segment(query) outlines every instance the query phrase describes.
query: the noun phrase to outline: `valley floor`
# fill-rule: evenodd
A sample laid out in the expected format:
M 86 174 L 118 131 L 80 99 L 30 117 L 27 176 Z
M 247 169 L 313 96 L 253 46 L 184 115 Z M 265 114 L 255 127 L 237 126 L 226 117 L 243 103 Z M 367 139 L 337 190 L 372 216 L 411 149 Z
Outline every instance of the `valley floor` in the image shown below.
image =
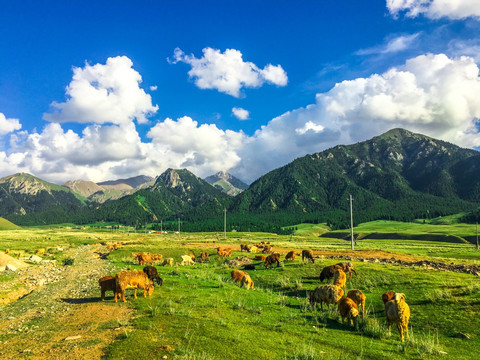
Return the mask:
M 53 230 L 19 230 L 3 232 L 0 247 L 25 258 L 40 248 L 46 248 L 45 262 L 30 265 L 14 273 L 3 272 L 0 277 L 0 359 L 123 359 L 352 359 L 416 359 L 420 358 L 475 359 L 480 348 L 480 281 L 475 272 L 480 265 L 480 254 L 463 244 L 455 244 L 454 253 L 464 254 L 458 259 L 450 257 L 449 264 L 467 266 L 471 273 L 437 270 L 433 264 L 442 262 L 452 245 L 429 242 L 428 247 L 410 240 L 406 249 L 392 242 L 363 242 L 352 253 L 347 242 L 337 239 L 282 237 L 271 234 L 229 234 L 226 240 L 214 234 L 150 235 Z M 367 295 L 367 316 L 360 321 L 357 329 L 341 323 L 333 306 L 327 311 L 315 310 L 307 302 L 308 293 L 320 285 L 318 276 L 323 266 L 334 264 L 345 259 L 352 261 L 359 275 L 347 281 L 347 289 L 359 288 Z M 165 284 L 156 288 L 151 297 L 133 299 L 131 290 L 127 291 L 127 303 L 115 303 L 110 292 L 104 302 L 100 301 L 99 277 L 126 269 L 140 269 L 144 267 L 134 263 L 131 253 L 140 251 L 163 254 L 164 258 L 173 257 L 177 265 L 170 267 L 156 266 Z M 261 241 L 271 242 L 275 250 L 283 254 L 290 250 L 313 249 L 317 258 L 314 264 L 302 262 L 301 257 L 292 262 L 282 262 L 281 266 L 266 270 L 261 261 L 254 261 L 257 270 L 248 271 L 256 285 L 254 291 L 241 288 L 230 280 L 230 268 L 216 257 L 215 247 L 230 247 L 234 250 L 231 258 L 250 257 L 255 255 L 240 251 L 240 243 L 254 244 Z M 410 338 L 402 344 L 394 327 L 390 336 L 386 330 L 381 293 L 390 290 L 406 293 L 412 313 L 410 324 Z M 178 266 L 180 255 L 192 253 L 209 252 L 210 262 L 187 266 Z M 73 265 L 61 265 L 65 259 L 73 259 Z M 121 245 L 118 250 L 107 250 L 115 243 Z M 382 244 L 382 250 L 371 244 Z

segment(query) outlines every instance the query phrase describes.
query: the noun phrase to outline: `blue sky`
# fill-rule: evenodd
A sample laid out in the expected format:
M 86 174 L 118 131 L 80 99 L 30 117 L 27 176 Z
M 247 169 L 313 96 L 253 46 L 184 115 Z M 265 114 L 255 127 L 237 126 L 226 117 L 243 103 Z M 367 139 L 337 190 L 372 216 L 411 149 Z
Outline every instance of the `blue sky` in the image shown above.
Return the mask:
M 477 73 L 480 56 L 480 0 L 405 0 L 225 1 L 42 1 L 2 1 L 0 11 L 0 177 L 23 171 L 57 183 L 75 179 L 99 181 L 142 174 L 156 176 L 168 168 L 187 168 L 202 177 L 224 169 L 248 182 L 303 155 L 320 151 L 339 144 L 347 144 L 368 139 L 394 127 L 402 127 L 471 148 L 480 146 L 477 121 L 480 116 L 480 80 Z

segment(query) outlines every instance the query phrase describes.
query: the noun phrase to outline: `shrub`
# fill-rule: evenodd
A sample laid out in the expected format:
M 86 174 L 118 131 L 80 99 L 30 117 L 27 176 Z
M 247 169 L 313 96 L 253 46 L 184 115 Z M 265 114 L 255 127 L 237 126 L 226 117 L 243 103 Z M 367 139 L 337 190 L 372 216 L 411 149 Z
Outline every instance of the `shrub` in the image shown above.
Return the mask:
M 75 260 L 74 258 L 71 258 L 67 257 L 69 258 L 65 258 L 62 260 L 62 264 L 65 266 L 68 266 L 73 265 Z

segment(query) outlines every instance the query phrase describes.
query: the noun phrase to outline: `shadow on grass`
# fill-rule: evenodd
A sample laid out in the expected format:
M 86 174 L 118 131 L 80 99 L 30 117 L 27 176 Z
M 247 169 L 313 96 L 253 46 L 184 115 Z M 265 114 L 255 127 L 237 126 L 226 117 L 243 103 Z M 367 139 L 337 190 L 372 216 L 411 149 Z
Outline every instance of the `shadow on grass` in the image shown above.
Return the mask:
M 79 304 L 92 303 L 101 302 L 101 298 L 99 297 L 91 297 L 87 298 L 62 298 L 61 300 L 66 303 L 71 304 Z M 108 297 L 106 295 L 105 300 L 112 300 L 115 298 L 113 297 L 114 296 Z
M 344 330 L 357 331 L 354 327 L 350 325 L 346 322 L 342 324 L 340 316 L 336 319 L 332 318 L 325 318 L 326 322 L 322 322 L 321 315 L 320 310 L 319 310 L 317 315 L 308 315 L 303 317 L 310 323 L 313 324 L 319 322 L 322 324 L 319 326 L 324 326 L 328 329 L 340 330 Z

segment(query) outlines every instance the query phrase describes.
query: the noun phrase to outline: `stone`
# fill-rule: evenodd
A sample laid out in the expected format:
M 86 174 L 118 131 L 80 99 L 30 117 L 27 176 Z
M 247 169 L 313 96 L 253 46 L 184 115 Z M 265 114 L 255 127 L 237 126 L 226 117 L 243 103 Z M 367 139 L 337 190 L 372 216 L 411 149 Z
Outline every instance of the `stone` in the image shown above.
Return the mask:
M 36 255 L 31 255 L 28 259 L 28 261 L 31 261 L 35 263 L 40 263 L 43 259 L 40 257 Z
M 7 264 L 5 269 L 8 271 L 16 272 L 17 271 L 17 267 L 13 266 L 15 265 Z
M 65 341 L 76 340 L 81 338 L 83 336 L 79 335 L 75 335 L 77 336 L 70 336 L 64 339 Z

